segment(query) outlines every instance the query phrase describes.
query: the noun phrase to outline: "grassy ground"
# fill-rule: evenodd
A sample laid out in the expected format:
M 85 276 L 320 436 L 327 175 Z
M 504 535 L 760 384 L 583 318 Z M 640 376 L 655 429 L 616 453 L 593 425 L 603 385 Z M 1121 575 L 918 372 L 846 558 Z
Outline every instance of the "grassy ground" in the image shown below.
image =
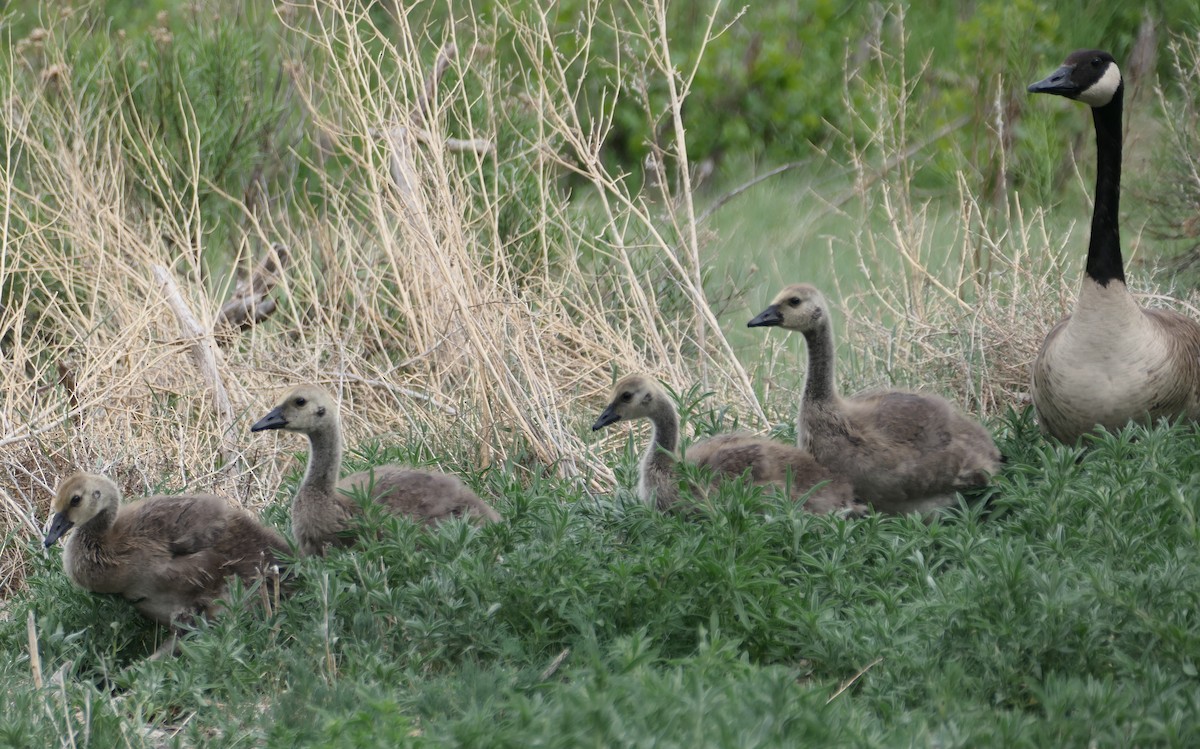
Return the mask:
M 0 539 L 0 744 L 18 746 L 395 746 L 1196 745 L 1200 714 L 1197 654 L 1197 430 L 1185 426 L 1099 437 L 1087 452 L 1044 443 L 1020 409 L 1033 353 L 1050 324 L 1069 308 L 1081 266 L 1093 158 L 1086 111 L 1061 101 L 1029 105 L 1021 87 L 1101 29 L 1137 27 L 1122 15 L 1050 15 L 1037 3 L 943 4 L 932 18 L 909 15 L 912 52 L 901 6 L 880 13 L 878 27 L 823 56 L 827 99 L 839 130 L 805 168 L 765 182 L 705 219 L 706 208 L 739 179 L 697 187 L 686 137 L 712 123 L 687 103 L 686 76 L 653 0 L 628 7 L 643 23 L 612 27 L 599 12 L 550 28 L 525 0 L 495 2 L 492 14 L 433 29 L 378 3 L 249 4 L 211 0 L 157 15 L 158 2 L 112 34 L 99 2 L 15 18 L 13 54 L 0 62 L 0 197 Z M 156 487 L 220 492 L 283 528 L 296 480 L 295 440 L 248 436 L 245 428 L 295 380 L 317 380 L 337 392 L 357 465 L 408 459 L 463 473 L 506 519 L 483 530 L 452 523 L 431 533 L 382 517 L 379 540 L 323 560 L 299 560 L 295 592 L 267 612 L 257 591 L 233 591 L 231 613 L 188 637 L 180 659 L 145 663 L 162 634 L 119 601 L 75 591 L 37 537 L 49 494 L 61 475 L 79 468 L 110 473 L 131 496 Z M 647 370 L 684 393 L 693 427 L 788 432 L 802 375 L 797 337 L 744 329 L 781 283 L 821 282 L 836 300 L 844 389 L 884 383 L 917 384 L 946 394 L 991 424 L 1010 460 L 985 508 L 969 508 L 929 524 L 887 517 L 848 522 L 807 516 L 743 488 L 727 488 L 694 523 L 657 515 L 631 502 L 636 452 L 645 436 L 598 438 L 587 430 L 615 373 Z M 1189 28 L 1173 30 L 1167 117 L 1140 105 L 1161 127 L 1133 128 L 1182 159 L 1141 162 L 1131 136 L 1130 175 L 1175 167 L 1165 184 L 1189 187 L 1200 42 Z M 268 319 L 234 334 L 214 321 L 234 285 L 278 243 L 289 251 Z M 651 131 L 666 196 L 610 157 L 611 114 Z M 1130 278 L 1151 305 L 1188 308 L 1140 267 Z M 1126 256 L 1141 255 L 1142 217 L 1125 202 Z M 1181 233 L 1192 225 L 1187 200 L 1175 207 Z
M 610 497 L 589 497 L 548 477 L 520 487 L 504 468 L 473 477 L 473 483 L 507 520 L 483 530 L 455 523 L 428 533 L 397 519 L 372 518 L 383 530 L 380 541 L 297 565 L 297 589 L 272 615 L 264 615 L 257 594 L 237 591 L 231 614 L 191 635 L 177 660 L 145 663 L 159 633 L 122 602 L 77 591 L 63 578 L 56 555 L 28 549 L 37 566 L 0 629 L 7 698 L 0 716 L 0 743 L 15 746 L 96 746 L 398 746 L 978 746 L 1193 745 L 1200 740 L 1200 560 L 1195 552 L 1200 538 L 1200 434 L 1192 427 L 1136 429 L 1096 438 L 1086 452 L 1042 442 L 1026 417 L 997 424 L 1008 463 L 985 507 L 976 505 L 925 525 L 913 519 L 872 517 L 858 522 L 812 517 L 732 486 L 694 523 L 659 515 L 631 502 L 627 488 Z M 33 687 L 25 625 L 33 614 L 46 689 Z M 284 515 L 284 497 L 266 513 L 278 523 Z M 383 449 L 374 459 L 408 457 Z

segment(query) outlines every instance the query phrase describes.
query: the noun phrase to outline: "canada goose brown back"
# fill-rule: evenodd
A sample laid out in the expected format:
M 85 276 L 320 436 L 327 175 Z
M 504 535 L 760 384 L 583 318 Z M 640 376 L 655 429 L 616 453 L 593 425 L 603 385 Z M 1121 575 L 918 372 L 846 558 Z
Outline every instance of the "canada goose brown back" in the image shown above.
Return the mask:
M 361 512 L 356 496 L 366 496 L 395 514 L 409 517 L 428 525 L 453 517 L 466 517 L 482 522 L 499 522 L 500 516 L 456 477 L 438 472 L 391 464 L 354 473 L 338 480 L 343 449 L 338 407 L 331 394 L 320 386 L 305 384 L 292 388 L 275 408 L 251 427 L 252 432 L 279 429 L 306 434 L 311 445 L 306 473 L 292 504 L 292 528 L 302 554 L 320 556 L 328 545 L 346 546 L 353 542 L 342 533 Z
M 686 456 L 689 463 L 711 469 L 716 477 L 740 476 L 748 473 L 753 483 L 774 485 L 789 490 L 789 496 L 799 499 L 813 489 L 804 506 L 806 510 L 820 514 L 830 513 L 859 514 L 862 508 L 854 503 L 850 484 L 821 465 L 802 449 L 770 440 L 742 434 L 716 436 L 688 447 Z M 594 431 L 622 420 L 647 419 L 652 423 L 652 438 L 640 465 L 638 495 L 643 502 L 654 505 L 661 511 L 668 511 L 681 500 L 677 453 L 679 422 L 678 413 L 668 395 L 659 384 L 647 376 L 634 374 L 624 378 L 615 385 L 609 404 L 592 427 Z
M 1060 68 L 1043 80 L 1028 86 L 1028 92 L 1055 94 L 1090 105 L 1097 142 L 1097 172 L 1090 238 L 1083 280 L 1073 313 L 1055 325 L 1045 338 L 1032 369 L 1031 394 L 1042 431 L 1064 442 L 1073 442 L 1097 426 L 1116 430 L 1131 421 L 1149 423 L 1166 416 L 1200 420 L 1200 323 L 1173 311 L 1141 308 L 1127 290 L 1119 237 L 1119 203 L 1122 151 L 1123 80 L 1112 54 L 1099 50 L 1082 50 L 1072 53 Z
M 749 322 L 749 327 L 776 326 L 802 333 L 807 341 L 809 364 L 797 426 L 800 444 L 825 466 L 851 480 L 856 496 L 881 512 L 896 514 L 928 511 L 956 503 L 955 492 L 983 486 L 1000 465 L 1000 454 L 986 428 L 963 415 L 949 402 L 940 396 L 899 391 L 874 392 L 843 398 L 838 394 L 834 379 L 835 348 L 827 304 L 818 289 L 805 283 L 785 287 L 766 310 Z
M 43 544 L 48 548 L 73 527 L 63 552 L 63 566 L 69 578 L 79 587 L 92 592 L 118 594 L 131 601 L 142 615 L 168 626 L 185 623 L 195 616 L 216 614 L 216 600 L 224 594 L 227 578 L 233 574 L 248 581 L 260 577 L 289 549 L 282 535 L 265 526 L 244 510 L 232 507 L 221 498 L 210 495 L 154 496 L 121 505 L 121 491 L 111 480 L 96 474 L 76 473 L 61 483 L 51 504 L 52 520 Z

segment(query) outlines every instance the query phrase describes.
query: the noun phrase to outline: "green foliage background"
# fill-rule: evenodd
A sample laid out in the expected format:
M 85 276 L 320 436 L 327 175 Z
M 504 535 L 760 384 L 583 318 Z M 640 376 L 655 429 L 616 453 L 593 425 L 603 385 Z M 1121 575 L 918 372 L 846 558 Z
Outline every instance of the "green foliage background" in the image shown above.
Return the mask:
M 68 745 L 795 746 L 801 744 L 987 746 L 1200 744 L 1198 436 L 1192 427 L 1160 427 L 1098 437 L 1089 451 L 1043 443 L 1026 416 L 1012 415 L 998 427 L 1009 463 L 987 506 L 977 506 L 928 524 L 888 517 L 854 523 L 804 515 L 747 487 L 727 487 L 697 524 L 660 516 L 632 503 L 627 488 L 608 498 L 545 477 L 519 478 L 511 465 L 470 477 L 507 522 L 482 529 L 451 523 L 429 534 L 406 522 L 374 516 L 381 540 L 327 559 L 298 563 L 298 591 L 270 618 L 256 611 L 257 592 L 233 591 L 233 611 L 188 639 L 181 659 L 143 662 L 159 634 L 120 601 L 76 591 L 54 557 L 25 549 L 33 565 L 27 589 L 5 604 L 0 679 L 9 687 L 0 711 L 0 744 L 44 747 L 51 735 Z M 96 111 L 150 136 L 111 144 L 134 163 L 168 163 L 121 188 L 138 209 L 160 217 L 181 254 L 191 252 L 190 233 L 203 232 L 205 268 L 230 264 L 248 210 L 320 212 L 329 186 L 353 171 L 300 126 L 302 106 L 285 93 L 288 59 L 321 64 L 266 6 L 129 2 L 72 5 L 72 13 L 27 2 L 8 3 L 1 30 L 14 54 L 0 57 L 2 72 L 30 90 L 50 91 L 51 105 Z M 1123 59 L 1132 47 L 1144 8 L 1168 22 L 1165 33 L 1194 29 L 1200 12 L 1191 0 L 1144 5 L 984 0 L 917 4 L 905 9 L 910 52 L 900 71 L 921 76 L 914 132 L 933 132 L 966 118 L 933 146 L 914 182 L 935 195 L 962 170 L 973 187 L 1000 199 L 1019 186 L 1035 202 L 1053 203 L 1072 139 L 1089 127 L 1078 111 L 1024 104 L 1024 84 L 1051 70 L 1068 49 L 1102 45 Z M 740 6 L 720 6 L 716 26 L 734 22 L 708 51 L 688 104 L 690 157 L 742 169 L 838 154 L 863 143 L 871 129 L 869 89 L 846 86 L 846 64 L 853 69 L 880 23 L 894 23 L 875 3 L 755 2 L 739 18 Z M 663 90 L 634 85 L 618 102 L 604 157 L 635 176 L 652 144 L 671 138 L 661 121 Z M 606 5 L 599 44 L 612 50 L 613 76 L 587 80 L 585 113 L 635 69 L 647 50 L 622 47 L 621 28 L 649 21 L 636 5 Z M 539 221 L 528 191 L 530 166 L 502 145 L 493 178 L 511 187 L 498 234 L 540 252 L 528 229 Z M 496 64 L 518 83 L 526 64 L 496 3 L 454 4 L 459 32 L 492 44 Z M 680 70 L 689 69 L 704 24 L 701 6 L 670 4 L 671 37 Z M 1004 100 L 1015 143 L 1008 168 L 1013 184 L 997 184 L 999 157 L 988 134 L 990 103 Z M 417 2 L 409 22 L 425 30 L 423 55 L 430 61 L 444 40 L 451 17 L 443 3 Z M 31 611 L 38 627 L 48 687 L 32 686 L 25 624 Z M 569 54 L 583 3 L 555 3 L 551 20 Z M 201 225 L 170 228 L 182 213 L 165 196 L 186 196 L 202 206 Z M 5 300 L 44 286 L 18 276 L 0 280 Z M 291 484 L 266 517 L 282 528 Z M 389 445 L 367 462 L 419 457 Z M 617 474 L 630 486 L 635 468 L 632 446 Z M 386 25 L 390 11 L 382 3 L 371 12 Z M 543 4 L 503 6 L 530 14 Z M 581 223 L 589 220 L 586 200 L 577 201 Z

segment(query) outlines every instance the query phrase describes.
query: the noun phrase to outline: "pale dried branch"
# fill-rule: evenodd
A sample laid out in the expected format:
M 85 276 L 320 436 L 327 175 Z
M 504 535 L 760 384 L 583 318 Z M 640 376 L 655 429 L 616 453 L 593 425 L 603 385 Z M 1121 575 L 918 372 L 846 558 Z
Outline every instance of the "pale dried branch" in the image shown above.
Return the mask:
M 211 391 L 215 410 L 221 427 L 222 441 L 226 442 L 221 451 L 222 457 L 227 459 L 233 452 L 235 446 L 228 444 L 234 421 L 234 411 L 221 375 L 219 363 L 219 352 L 215 339 L 198 321 L 185 302 L 173 277 L 167 269 L 158 265 L 151 265 L 152 272 L 176 318 L 183 338 L 190 341 L 190 353 L 194 364 Z
M 428 122 L 431 118 L 433 98 L 442 79 L 452 63 L 457 57 L 457 45 L 452 41 L 446 43 L 439 51 L 433 67 L 426 79 L 424 89 L 418 101 L 416 110 L 412 116 L 413 124 L 422 124 Z
M 826 704 L 830 703 L 844 692 L 870 670 L 875 666 L 882 662 L 883 658 L 879 657 L 861 669 L 851 677 L 843 682 L 833 695 L 828 698 Z
M 43 676 L 38 641 L 35 611 L 31 608 L 28 613 L 27 620 L 27 630 L 30 665 L 34 687 L 40 690 L 43 686 Z

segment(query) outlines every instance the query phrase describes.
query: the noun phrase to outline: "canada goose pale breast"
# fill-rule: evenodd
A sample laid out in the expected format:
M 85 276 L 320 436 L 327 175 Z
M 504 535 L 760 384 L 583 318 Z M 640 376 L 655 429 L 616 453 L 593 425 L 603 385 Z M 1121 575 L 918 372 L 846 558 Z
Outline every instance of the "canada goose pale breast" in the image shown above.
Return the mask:
M 804 509 L 817 514 L 833 513 L 860 514 L 862 508 L 854 502 L 849 482 L 835 475 L 802 450 L 796 447 L 746 434 L 717 435 L 690 446 L 686 454 L 687 462 L 713 470 L 714 479 L 748 474 L 754 483 L 785 488 L 791 496 L 798 499 L 818 485 L 805 502 Z M 609 404 L 592 427 L 594 431 L 622 420 L 647 419 L 652 423 L 652 438 L 640 464 L 638 494 L 644 503 L 655 505 L 660 511 L 668 511 L 681 500 L 678 466 L 678 414 L 666 391 L 652 379 L 643 375 L 629 375 L 615 385 Z
M 319 386 L 304 384 L 292 388 L 275 408 L 251 427 L 252 432 L 279 429 L 305 434 L 311 443 L 307 470 L 292 505 L 292 528 L 298 544 L 305 555 L 323 554 L 327 545 L 347 546 L 353 542 L 342 533 L 362 511 L 354 495 L 365 494 L 392 512 L 430 525 L 451 517 L 466 517 L 483 522 L 499 522 L 500 516 L 456 477 L 439 472 L 398 465 L 385 465 L 351 474 L 338 481 L 343 448 L 338 407 L 331 394 Z
M 1070 443 L 1097 426 L 1115 430 L 1132 421 L 1148 422 L 1165 417 L 1200 419 L 1200 323 L 1171 310 L 1151 310 L 1140 307 L 1127 290 L 1119 237 L 1119 198 L 1121 174 L 1123 83 L 1119 68 L 1109 52 L 1082 49 L 1071 54 L 1060 68 L 1043 80 L 1028 86 L 1029 92 L 1055 94 L 1090 105 L 1097 142 L 1097 173 L 1091 231 L 1084 275 L 1074 312 L 1055 325 L 1045 338 L 1032 369 L 1031 393 L 1042 431 Z
M 114 482 L 97 474 L 77 473 L 61 483 L 51 504 L 52 521 L 44 543 L 49 548 L 70 529 L 75 529 L 64 543 L 63 566 L 69 578 L 79 587 L 93 592 L 123 595 L 145 616 L 168 626 L 185 622 L 194 616 L 216 614 L 216 600 L 225 593 L 226 580 L 231 574 L 252 581 L 278 562 L 280 554 L 286 553 L 289 545 L 279 533 L 263 525 L 246 511 L 229 506 L 223 499 L 210 495 L 154 496 L 121 505 L 121 492 Z
M 803 333 L 807 343 L 809 363 L 797 426 L 800 443 L 823 465 L 852 481 L 856 497 L 884 513 L 925 512 L 956 503 L 955 492 L 985 485 L 1000 464 L 1000 454 L 986 428 L 961 414 L 948 400 L 935 395 L 896 391 L 866 393 L 843 399 L 838 393 L 834 377 L 835 348 L 827 304 L 821 292 L 809 284 L 795 284 L 782 290 L 767 309 L 748 323 L 749 327 L 776 326 Z

